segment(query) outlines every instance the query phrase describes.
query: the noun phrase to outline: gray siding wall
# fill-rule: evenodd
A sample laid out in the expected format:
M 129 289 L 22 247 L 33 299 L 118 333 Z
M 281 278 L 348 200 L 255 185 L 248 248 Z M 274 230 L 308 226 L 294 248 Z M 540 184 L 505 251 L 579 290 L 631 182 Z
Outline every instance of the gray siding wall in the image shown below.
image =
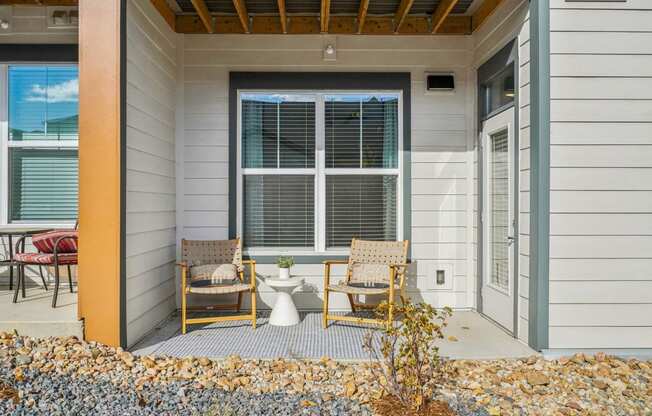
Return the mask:
M 519 228 L 519 253 L 517 306 L 518 312 L 517 337 L 527 343 L 528 339 L 529 258 L 530 254 L 529 245 L 529 168 L 530 164 L 529 143 L 530 114 L 529 87 L 529 64 L 530 60 L 529 45 L 529 17 L 528 2 L 521 0 L 508 0 L 503 3 L 480 29 L 473 35 L 474 43 L 474 69 L 479 66 L 492 56 L 510 41 L 516 38 L 519 46 L 518 74 L 519 78 L 519 106 L 518 110 L 519 132 L 519 210 L 518 214 Z M 477 182 L 474 187 L 474 272 L 477 272 L 477 250 L 478 238 L 477 231 L 478 187 Z M 478 152 L 474 153 L 474 174 L 477 179 Z
M 474 306 L 474 281 L 470 273 L 472 249 L 472 126 L 474 106 L 474 89 L 468 79 L 472 40 L 468 37 L 412 37 L 330 36 L 327 40 L 337 46 L 337 62 L 326 62 L 321 58 L 325 40 L 322 36 L 212 36 L 186 35 L 184 39 L 183 68 L 183 128 L 177 139 L 184 142 L 177 162 L 183 167 L 177 191 L 179 208 L 178 239 L 223 239 L 228 237 L 228 75 L 230 71 L 410 71 L 412 75 L 412 249 L 414 264 L 408 286 L 414 299 L 423 299 L 436 305 L 469 308 Z M 301 264 L 293 267 L 293 273 L 306 278 L 306 285 L 294 296 L 299 308 L 318 309 L 322 304 L 323 266 L 319 264 Z M 455 94 L 424 94 L 424 71 L 454 71 L 457 78 Z M 451 269 L 450 284 L 446 289 L 435 289 L 433 273 L 436 267 Z M 275 296 L 273 291 L 260 280 L 261 308 L 271 307 Z M 276 266 L 267 264 L 258 266 L 259 279 L 276 274 Z M 332 295 L 333 308 L 349 308 L 345 296 Z M 336 267 L 335 274 L 341 276 L 344 269 Z
M 550 348 L 652 348 L 652 2 L 645 0 L 610 3 L 568 3 L 562 0 L 551 0 L 551 62 L 550 281 Z
M 131 346 L 175 309 L 175 238 L 176 232 L 175 159 L 176 48 L 178 39 L 148 0 L 128 0 L 127 5 L 127 100 L 126 235 L 126 300 L 127 344 Z

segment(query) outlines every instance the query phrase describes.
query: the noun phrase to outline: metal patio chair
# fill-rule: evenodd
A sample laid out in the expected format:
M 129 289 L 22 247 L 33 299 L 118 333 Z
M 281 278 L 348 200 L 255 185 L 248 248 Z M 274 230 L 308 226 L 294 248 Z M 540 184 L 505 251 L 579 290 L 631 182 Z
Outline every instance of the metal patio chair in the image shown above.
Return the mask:
M 239 320 L 251 320 L 253 328 L 256 329 L 256 283 L 255 260 L 242 260 L 242 248 L 240 238 L 230 240 L 182 240 L 182 261 L 178 264 L 181 268 L 182 298 L 181 314 L 182 326 L 182 333 L 186 334 L 187 324 L 210 323 Z M 242 296 L 244 292 L 249 292 L 251 296 L 251 313 L 244 315 L 236 315 L 194 318 L 187 318 L 187 311 L 204 310 L 202 311 L 235 309 L 239 313 L 242 302 Z M 237 303 L 190 307 L 186 303 L 189 294 L 204 295 L 218 295 L 237 294 Z M 249 264 L 250 272 L 250 282 L 245 282 L 244 264 Z
M 18 277 L 14 295 L 13 302 L 17 303 L 18 293 L 22 290 L 22 297 L 25 298 L 25 266 L 29 265 L 38 266 L 41 279 L 46 290 L 48 289 L 42 270 L 43 266 L 54 268 L 55 284 L 52 302 L 52 307 L 55 308 L 57 300 L 60 281 L 60 266 L 67 266 L 68 278 L 70 292 L 73 293 L 72 273 L 71 266 L 78 264 L 78 231 L 76 230 L 56 230 L 34 235 L 32 237 L 32 243 L 39 252 L 31 253 L 25 253 L 25 240 L 27 236 L 23 236 L 16 242 L 14 260 L 18 266 Z
M 325 270 L 324 281 L 323 328 L 327 328 L 329 321 L 344 321 L 382 325 L 390 325 L 393 320 L 393 308 L 396 289 L 400 291 L 401 296 L 405 298 L 405 277 L 407 269 L 407 256 L 409 241 L 373 241 L 352 239 L 349 260 L 328 260 L 323 262 Z M 386 295 L 389 306 L 388 317 L 387 321 L 376 319 L 346 316 L 329 315 L 329 292 L 346 293 L 353 313 L 360 309 L 374 309 L 377 305 L 355 303 L 354 295 Z M 330 284 L 330 278 L 331 266 L 335 264 L 347 264 L 345 279 L 337 284 Z

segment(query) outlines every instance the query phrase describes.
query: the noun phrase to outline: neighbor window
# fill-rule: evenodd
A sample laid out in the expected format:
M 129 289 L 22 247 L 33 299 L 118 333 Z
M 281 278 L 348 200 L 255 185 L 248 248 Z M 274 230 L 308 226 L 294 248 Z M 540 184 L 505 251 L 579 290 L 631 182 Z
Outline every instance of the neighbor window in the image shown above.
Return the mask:
M 52 222 L 73 221 L 77 218 L 78 202 L 78 68 L 71 65 L 17 65 L 5 66 L 8 121 L 8 135 L 5 150 L 8 188 L 4 194 L 7 206 L 7 222 Z
M 399 93 L 345 93 L 240 93 L 240 165 L 239 188 L 241 204 L 239 228 L 247 248 L 271 248 L 292 251 L 322 251 L 349 247 L 352 238 L 379 240 L 396 240 L 399 236 L 399 185 L 400 181 L 399 158 L 400 137 L 399 132 Z

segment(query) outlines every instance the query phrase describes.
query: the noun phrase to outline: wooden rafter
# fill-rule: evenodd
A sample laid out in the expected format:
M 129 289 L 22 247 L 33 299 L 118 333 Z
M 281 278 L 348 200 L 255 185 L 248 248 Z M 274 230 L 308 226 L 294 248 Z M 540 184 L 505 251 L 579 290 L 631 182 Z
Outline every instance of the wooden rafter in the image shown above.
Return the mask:
M 249 18 L 245 2 L 244 0 L 232 0 L 237 13 L 243 29 L 245 33 L 250 33 L 249 26 Z
M 442 25 L 444 21 L 448 16 L 451 12 L 459 0 L 442 0 L 436 9 L 433 13 L 432 18 L 432 34 L 436 33 Z
M 287 34 L 318 34 L 322 31 L 319 16 L 294 16 L 287 22 Z M 394 35 L 395 18 L 387 16 L 367 16 L 364 27 L 361 33 L 365 35 Z M 469 35 L 471 31 L 471 16 L 450 15 L 441 26 L 437 33 L 439 35 Z M 424 16 L 407 16 L 397 35 L 432 35 L 430 19 Z M 258 16 L 254 15 L 251 20 L 251 34 L 283 34 L 278 16 L 262 15 Z M 330 18 L 329 33 L 347 35 L 353 35 L 358 33 L 358 22 L 356 16 L 341 16 L 335 15 Z M 237 16 L 224 16 L 216 15 L 216 34 L 240 34 L 244 33 L 242 26 Z M 189 15 L 178 15 L 176 25 L 177 33 L 205 33 L 205 28 L 197 16 Z
M 78 6 L 78 0 L 0 0 L 0 5 L 24 5 L 47 6 Z
M 402 0 L 396 13 L 395 18 L 395 26 L 394 33 L 398 33 L 401 27 L 409 13 L 410 10 L 415 0 Z
M 277 0 L 279 12 L 279 17 L 282 31 L 285 35 L 287 32 L 287 20 L 286 11 L 285 0 Z
M 208 33 L 214 33 L 214 29 L 213 20 L 211 15 L 204 1 L 205 0 L 191 0 L 192 3 L 197 13 L 205 28 Z
M 168 24 L 173 31 L 177 30 L 176 29 L 176 15 L 174 11 L 170 7 L 166 0 L 150 0 L 153 5 L 161 15 Z
M 484 0 L 475 12 L 472 17 L 472 31 L 475 32 L 487 19 L 495 10 L 501 4 L 502 0 Z
M 330 0 L 321 0 L 320 24 L 322 34 L 323 33 L 328 33 L 329 29 L 330 11 Z
M 361 0 L 357 19 L 358 23 L 357 33 L 359 34 L 362 33 L 364 26 L 366 18 L 369 5 L 369 0 Z

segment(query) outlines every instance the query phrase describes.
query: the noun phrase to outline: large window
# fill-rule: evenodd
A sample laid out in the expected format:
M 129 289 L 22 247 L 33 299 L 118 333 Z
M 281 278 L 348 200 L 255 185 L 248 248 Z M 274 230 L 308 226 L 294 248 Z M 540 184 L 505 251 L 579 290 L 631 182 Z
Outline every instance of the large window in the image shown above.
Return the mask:
M 400 93 L 296 93 L 240 93 L 239 200 L 241 205 L 238 227 L 246 247 L 252 250 L 261 249 L 283 250 L 290 252 L 319 252 L 342 249 L 349 246 L 352 238 L 379 240 L 395 240 L 401 237 L 400 204 Z
M 8 126 L 7 136 L 3 140 L 4 145 L 2 150 L 4 171 L 7 186 L 3 188 L 3 197 L 6 202 L 3 210 L 5 222 L 58 222 L 73 221 L 77 218 L 78 204 L 78 72 L 77 66 L 65 65 L 9 65 L 2 68 L 7 103 L 5 107 Z

